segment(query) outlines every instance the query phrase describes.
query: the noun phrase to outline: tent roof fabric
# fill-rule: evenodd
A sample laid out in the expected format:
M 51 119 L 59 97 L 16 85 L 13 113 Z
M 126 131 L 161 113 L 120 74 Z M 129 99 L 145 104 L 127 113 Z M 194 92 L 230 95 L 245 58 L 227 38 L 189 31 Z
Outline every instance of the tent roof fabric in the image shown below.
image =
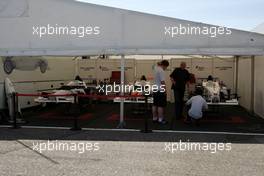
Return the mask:
M 264 23 L 261 24 L 257 26 L 257 27 L 252 30 L 254 32 L 255 32 L 259 33 L 264 34 Z
M 72 0 L 23 0 L 18 3 L 14 0 L 3 0 L 0 4 L 0 56 L 43 56 L 48 55 L 69 56 L 92 55 L 108 54 L 111 55 L 136 55 L 134 54 L 149 55 L 161 54 L 168 55 L 184 54 L 203 55 L 264 55 L 264 35 L 256 33 L 230 29 L 232 34 L 219 34 L 215 37 L 212 37 L 211 33 L 207 35 L 179 34 L 179 27 L 182 26 L 189 30 L 192 27 L 213 30 L 220 27 L 211 25 L 183 20 L 131 11 L 79 2 Z M 58 34 L 49 35 L 45 34 L 40 37 L 40 32 L 47 32 L 49 26 L 55 30 L 60 31 L 59 27 L 68 29 L 68 34 Z M 84 28 L 87 32 L 84 36 L 79 35 Z M 226 31 L 226 28 L 220 28 Z M 80 32 L 76 35 L 74 32 Z

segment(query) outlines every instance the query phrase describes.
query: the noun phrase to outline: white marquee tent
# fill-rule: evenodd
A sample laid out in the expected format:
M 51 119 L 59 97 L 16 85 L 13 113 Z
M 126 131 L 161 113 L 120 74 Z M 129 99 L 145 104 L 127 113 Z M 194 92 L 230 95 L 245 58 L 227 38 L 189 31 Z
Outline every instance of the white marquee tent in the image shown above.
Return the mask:
M 153 55 L 157 54 L 172 55 L 224 55 L 241 56 L 245 55 L 250 56 L 264 55 L 264 35 L 256 33 L 231 29 L 232 33 L 229 35 L 219 35 L 216 37 L 211 37 L 207 35 L 177 35 L 176 37 L 168 34 L 174 33 L 172 28 L 179 25 L 190 26 L 201 28 L 208 27 L 206 28 L 219 27 L 211 25 L 171 18 L 131 11 L 79 2 L 74 0 L 1 0 L 0 5 L 0 56 L 66 56 L 99 55 L 103 54 L 112 55 Z M 72 27 L 89 26 L 89 35 L 84 37 L 78 37 L 75 35 L 51 35 L 39 36 L 40 30 L 35 30 L 44 27 L 51 26 L 55 27 L 62 26 Z M 122 75 L 121 79 L 124 80 L 124 56 L 121 60 Z M 123 101 L 121 104 L 121 117 L 123 117 Z

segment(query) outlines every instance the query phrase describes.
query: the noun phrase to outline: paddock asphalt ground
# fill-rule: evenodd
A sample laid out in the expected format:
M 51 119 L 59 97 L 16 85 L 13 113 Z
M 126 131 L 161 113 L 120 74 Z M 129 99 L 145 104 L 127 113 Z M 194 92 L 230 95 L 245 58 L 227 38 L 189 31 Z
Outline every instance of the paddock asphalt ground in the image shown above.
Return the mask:
M 66 128 L 42 127 L 24 127 L 20 129 L 10 129 L 6 127 L 0 127 L 0 175 L 17 176 L 30 176 L 41 175 L 45 176 L 56 175 L 120 175 L 202 175 L 247 175 L 262 176 L 264 172 L 264 134 L 236 133 L 238 134 L 228 133 L 210 132 L 156 131 L 147 134 L 141 133 L 137 130 L 99 129 L 84 129 L 81 131 L 71 131 Z M 97 143 L 99 147 L 99 151 L 87 151 L 81 154 L 75 151 L 57 150 L 41 152 L 33 148 L 35 143 L 47 143 L 48 140 L 52 142 L 74 143 L 79 144 L 84 142 L 93 144 Z M 198 143 L 206 143 L 210 144 L 219 143 L 231 143 L 231 151 L 218 151 L 214 153 L 210 151 L 190 150 L 169 152 L 165 147 L 170 143 L 179 143 L 179 141 L 186 141 Z
M 264 142 L 263 119 L 252 116 L 242 109 L 238 107 L 231 110 L 227 107 L 222 108 L 218 113 L 210 113 L 202 123 L 200 127 L 186 125 L 181 121 L 177 121 L 176 125 L 174 130 L 170 130 L 168 125 L 162 126 L 154 125 L 149 121 L 150 126 L 154 131 L 151 133 L 141 133 L 140 129 L 144 127 L 144 121 L 141 116 L 135 115 L 130 112 L 131 107 L 126 105 L 126 129 L 115 129 L 118 122 L 118 106 L 109 104 L 100 104 L 81 113 L 79 124 L 83 127 L 82 131 L 72 131 L 68 129 L 72 126 L 72 119 L 70 115 L 60 115 L 62 107 L 51 108 L 39 110 L 32 110 L 23 113 L 24 117 L 28 122 L 19 129 L 11 129 L 10 126 L 3 124 L 0 128 L 0 175 L 17 176 L 54 175 L 58 176 L 67 175 L 148 175 L 199 175 L 247 175 L 262 176 L 264 172 Z M 41 152 L 35 148 L 36 144 L 47 144 L 48 142 L 56 144 L 61 143 L 75 145 L 86 143 L 99 146 L 99 150 L 87 150 L 81 154 L 75 150 L 42 150 Z M 198 145 L 206 145 L 211 147 L 201 150 L 201 148 L 179 150 L 180 143 L 186 146 L 192 143 Z M 226 145 L 230 143 L 231 149 L 220 150 L 215 150 L 214 146 L 222 144 Z M 169 105 L 166 116 L 173 114 L 170 110 L 171 106 Z

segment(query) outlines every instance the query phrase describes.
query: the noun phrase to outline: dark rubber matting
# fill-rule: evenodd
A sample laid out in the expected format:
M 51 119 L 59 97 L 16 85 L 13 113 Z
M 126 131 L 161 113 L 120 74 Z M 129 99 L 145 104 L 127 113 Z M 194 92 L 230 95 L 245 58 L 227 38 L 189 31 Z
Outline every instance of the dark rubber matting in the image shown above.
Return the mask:
M 88 105 L 79 109 L 77 109 L 68 105 L 55 105 L 44 108 L 38 108 L 24 111 L 23 116 L 27 123 L 26 125 L 39 126 L 50 126 L 71 127 L 73 124 L 74 118 L 78 118 L 78 123 L 81 127 L 92 128 L 116 128 L 119 123 L 119 104 L 105 103 Z M 251 132 L 264 133 L 264 119 L 250 115 L 247 111 L 240 107 L 225 107 L 223 106 L 216 109 L 210 109 L 211 111 L 207 112 L 199 127 L 184 124 L 183 119 L 175 121 L 175 125 L 174 130 L 184 130 L 191 131 L 189 130 L 202 131 L 216 131 L 239 132 Z M 149 125 L 151 129 L 164 130 L 170 130 L 170 123 L 165 125 L 153 124 L 151 120 L 152 118 L 151 111 L 145 113 L 135 112 L 134 109 L 143 108 L 138 106 L 126 104 L 125 107 L 125 116 L 126 128 L 131 129 L 144 129 L 144 119 L 146 116 L 149 120 Z M 166 111 L 166 118 L 169 123 L 174 116 L 173 104 L 168 104 Z

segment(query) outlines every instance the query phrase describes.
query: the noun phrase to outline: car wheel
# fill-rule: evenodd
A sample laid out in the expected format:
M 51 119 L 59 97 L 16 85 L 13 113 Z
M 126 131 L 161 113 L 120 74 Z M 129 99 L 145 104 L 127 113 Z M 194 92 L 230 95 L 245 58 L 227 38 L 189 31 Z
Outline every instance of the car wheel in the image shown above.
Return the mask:
M 14 62 L 10 59 L 6 59 L 4 62 L 4 70 L 6 74 L 11 74 L 15 68 L 15 66 Z
M 42 61 L 40 61 L 40 65 L 39 63 L 41 73 L 45 74 L 44 73 L 46 72 L 47 68 L 48 67 L 46 62 Z

